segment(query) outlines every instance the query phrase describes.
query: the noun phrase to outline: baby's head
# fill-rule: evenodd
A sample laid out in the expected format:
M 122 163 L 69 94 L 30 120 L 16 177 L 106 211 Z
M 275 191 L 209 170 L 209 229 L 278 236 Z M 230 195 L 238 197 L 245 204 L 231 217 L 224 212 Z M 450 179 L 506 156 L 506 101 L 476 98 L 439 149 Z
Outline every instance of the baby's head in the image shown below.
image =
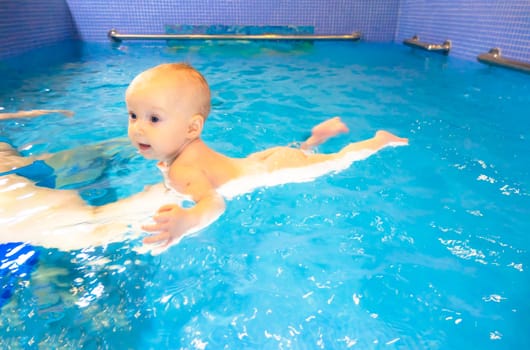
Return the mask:
M 156 98 L 156 101 L 151 101 L 158 107 L 165 107 L 169 110 L 176 108 L 185 116 L 189 116 L 195 114 L 200 114 L 205 120 L 210 112 L 210 90 L 207 82 L 201 73 L 186 63 L 169 63 L 167 64 L 161 64 L 145 71 L 136 76 L 130 84 L 126 92 L 126 98 L 127 102 L 134 97 L 139 97 L 146 103 L 150 97 L 163 97 L 162 99 Z
M 162 64 L 144 71 L 134 78 L 126 92 L 126 101 L 129 114 L 129 136 L 134 145 L 148 158 L 163 159 L 170 159 L 172 153 L 178 154 L 182 148 L 191 140 L 200 137 L 204 122 L 210 111 L 210 90 L 205 78 L 195 69 L 185 63 L 175 63 L 173 64 Z

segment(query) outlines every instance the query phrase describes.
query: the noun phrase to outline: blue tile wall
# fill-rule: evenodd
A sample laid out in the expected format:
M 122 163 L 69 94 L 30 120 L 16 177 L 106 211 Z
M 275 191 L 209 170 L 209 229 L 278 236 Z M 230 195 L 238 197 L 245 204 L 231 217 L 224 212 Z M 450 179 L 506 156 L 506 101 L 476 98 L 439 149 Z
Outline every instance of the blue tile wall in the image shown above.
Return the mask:
M 0 0 L 0 35 L 13 37 L 10 42 L 4 43 L 0 41 L 0 58 L 8 56 L 13 52 L 35 47 L 35 41 L 18 40 L 13 31 L 9 30 L 9 26 L 27 27 L 27 19 L 41 16 L 41 11 L 48 14 L 55 3 L 57 8 L 62 3 L 62 9 L 55 9 L 55 16 L 47 16 L 36 21 L 36 26 L 46 26 L 50 30 L 42 33 L 46 38 L 38 44 L 45 44 L 55 38 L 53 31 L 63 30 L 65 25 L 75 24 L 74 30 L 69 30 L 71 37 L 78 35 L 81 40 L 90 41 L 107 41 L 107 32 L 114 27 L 123 33 L 164 33 L 166 24 L 205 25 L 226 25 L 313 26 L 316 34 L 341 34 L 362 31 L 364 40 L 387 41 L 393 40 L 396 24 L 396 17 L 399 1 L 395 0 L 208 0 L 158 0 L 154 1 L 134 0 Z M 10 2 L 12 6 L 2 6 L 4 1 Z M 18 22 L 26 22 L 26 26 L 21 26 Z M 65 7 L 69 12 L 65 13 Z
M 469 59 L 475 59 L 477 55 L 488 51 L 494 47 L 501 48 L 502 56 L 530 63 L 530 0 L 401 0 L 398 16 L 398 23 L 396 31 L 396 41 L 401 41 L 416 34 L 420 37 L 421 41 L 440 43 L 448 39 L 452 42 L 451 55 Z
M 342 34 L 361 30 L 367 40 L 393 40 L 395 29 L 398 0 L 328 0 L 324 1 L 320 0 L 196 0 L 178 1 L 164 0 L 154 1 L 132 0 L 116 0 L 112 1 L 102 0 L 67 0 L 83 40 L 92 41 L 104 41 L 109 29 L 115 28 L 122 33 L 164 33 L 164 24 L 191 25 L 215 25 L 219 24 L 235 26 L 249 25 L 254 26 L 260 25 L 281 26 L 293 25 L 298 26 L 313 26 L 316 34 Z
M 0 58 L 14 56 L 30 49 L 44 46 L 65 40 L 77 39 L 77 34 L 69 9 L 65 0 L 0 0 Z
M 447 39 L 451 39 L 453 46 L 451 55 L 471 59 L 493 47 L 501 47 L 503 56 L 530 62 L 530 0 L 268 0 L 59 0 L 0 0 L 0 59 L 16 55 L 34 48 L 65 40 L 78 38 L 85 41 L 107 41 L 107 31 L 114 27 L 123 33 L 163 33 L 166 25 L 225 25 L 312 26 L 316 34 L 343 34 L 360 30 L 365 41 L 394 41 L 399 42 L 416 34 L 424 41 L 440 43 Z

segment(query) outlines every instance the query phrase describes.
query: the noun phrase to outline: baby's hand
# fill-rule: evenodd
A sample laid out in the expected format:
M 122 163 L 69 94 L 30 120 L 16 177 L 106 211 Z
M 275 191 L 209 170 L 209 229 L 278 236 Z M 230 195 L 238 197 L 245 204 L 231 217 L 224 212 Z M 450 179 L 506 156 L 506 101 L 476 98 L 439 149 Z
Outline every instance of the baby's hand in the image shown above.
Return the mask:
M 149 232 L 153 234 L 143 239 L 143 244 L 158 244 L 162 250 L 166 249 L 171 245 L 176 244 L 181 240 L 187 229 L 186 214 L 184 209 L 177 205 L 163 205 L 158 211 L 153 218 L 155 223 L 151 225 L 146 225 L 142 226 L 142 229 Z

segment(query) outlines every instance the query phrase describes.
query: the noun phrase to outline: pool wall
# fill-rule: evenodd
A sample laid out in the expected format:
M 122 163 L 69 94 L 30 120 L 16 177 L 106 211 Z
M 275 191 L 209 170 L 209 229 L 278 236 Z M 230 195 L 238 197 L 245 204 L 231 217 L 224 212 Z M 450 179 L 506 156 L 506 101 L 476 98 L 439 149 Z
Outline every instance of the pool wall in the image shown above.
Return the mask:
M 29 50 L 65 40 L 107 41 L 107 31 L 114 28 L 123 33 L 163 33 L 165 24 L 216 25 L 287 25 L 314 26 L 316 34 L 342 34 L 360 30 L 365 41 L 399 42 L 416 34 L 424 41 L 440 43 L 447 39 L 451 39 L 453 47 L 450 55 L 471 59 L 493 47 L 502 48 L 503 56 L 524 61 L 530 61 L 530 0 L 326 0 L 273 0 L 269 1 L 247 0 L 204 0 L 186 1 L 164 0 L 153 1 L 135 0 L 1 0 L 0 8 L 0 58 L 12 57 Z
M 73 39 L 78 37 L 75 23 L 74 23 L 67 3 L 63 0 L 48 0 L 44 1 L 36 0 L 0 0 L 0 58 L 11 57 L 32 49 L 50 45 L 61 41 Z
M 422 41 L 432 42 L 441 44 L 446 40 L 451 40 L 452 46 L 451 55 L 468 59 L 475 59 L 478 54 L 487 52 L 494 47 L 501 48 L 503 56 L 523 61 L 530 62 L 530 0 L 401 0 L 398 13 L 395 40 L 400 42 L 417 34 Z

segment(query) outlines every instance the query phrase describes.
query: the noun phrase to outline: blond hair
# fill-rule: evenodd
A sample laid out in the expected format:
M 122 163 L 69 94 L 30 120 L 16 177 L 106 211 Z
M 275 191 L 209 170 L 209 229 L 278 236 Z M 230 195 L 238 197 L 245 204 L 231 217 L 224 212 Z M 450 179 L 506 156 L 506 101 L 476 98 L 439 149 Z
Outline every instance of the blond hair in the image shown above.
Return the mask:
M 187 63 L 171 63 L 167 64 L 163 64 L 158 67 L 165 66 L 171 70 L 175 72 L 182 72 L 187 73 L 192 82 L 196 83 L 195 88 L 197 89 L 198 107 L 198 112 L 206 119 L 210 113 L 211 105 L 211 94 L 209 86 L 204 76 L 196 69 Z
M 211 95 L 209 86 L 203 75 L 197 70 L 187 63 L 167 63 L 158 65 L 143 72 L 136 77 L 131 84 L 132 85 L 138 77 L 148 78 L 160 74 L 162 74 L 166 76 L 170 74 L 182 74 L 184 78 L 189 80 L 191 84 L 188 87 L 194 90 L 194 102 L 196 109 L 196 113 L 200 114 L 205 120 L 208 116 L 211 108 Z

